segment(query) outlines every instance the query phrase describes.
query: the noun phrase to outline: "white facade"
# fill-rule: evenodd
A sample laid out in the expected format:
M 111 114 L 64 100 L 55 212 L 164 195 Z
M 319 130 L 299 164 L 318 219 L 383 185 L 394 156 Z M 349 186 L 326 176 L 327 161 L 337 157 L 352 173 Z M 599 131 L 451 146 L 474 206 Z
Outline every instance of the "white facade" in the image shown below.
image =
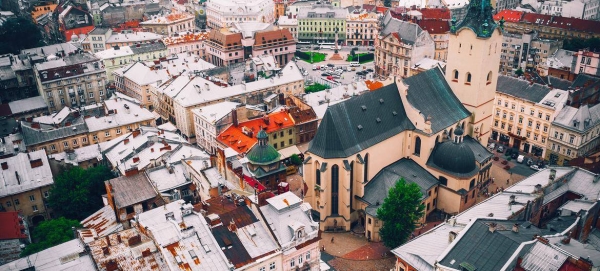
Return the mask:
M 599 19 L 600 1 L 596 0 L 575 0 L 571 1 L 557 0 L 551 0 L 549 1 L 545 1 L 539 4 L 539 13 L 551 15 L 555 16 L 559 16 L 571 18 L 578 18 L 586 20 L 595 20 Z
M 274 23 L 274 2 L 271 0 L 210 0 L 206 2 L 207 26 L 211 28 L 217 28 L 231 26 L 237 22 L 249 22 Z
M 227 122 L 222 121 L 226 116 L 240 104 L 235 102 L 226 101 L 226 102 L 219 103 L 198 108 L 192 110 L 194 117 L 194 123 L 196 138 L 196 143 L 202 148 L 210 154 L 215 154 L 217 147 L 216 138 L 223 128 L 224 129 L 223 125 L 227 125 Z
M 296 41 L 298 40 L 298 20 L 295 18 L 289 18 L 292 16 L 280 16 L 278 20 L 278 24 L 280 28 L 284 29 L 288 29 Z

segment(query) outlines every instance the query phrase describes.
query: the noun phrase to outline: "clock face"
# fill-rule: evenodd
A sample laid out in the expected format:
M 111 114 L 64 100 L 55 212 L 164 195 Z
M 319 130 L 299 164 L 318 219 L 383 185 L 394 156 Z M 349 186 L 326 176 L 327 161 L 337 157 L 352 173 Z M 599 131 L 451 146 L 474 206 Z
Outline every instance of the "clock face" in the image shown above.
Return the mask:
M 202 9 L 201 9 L 198 11 L 200 15 L 203 15 L 204 14 L 204 10 Z

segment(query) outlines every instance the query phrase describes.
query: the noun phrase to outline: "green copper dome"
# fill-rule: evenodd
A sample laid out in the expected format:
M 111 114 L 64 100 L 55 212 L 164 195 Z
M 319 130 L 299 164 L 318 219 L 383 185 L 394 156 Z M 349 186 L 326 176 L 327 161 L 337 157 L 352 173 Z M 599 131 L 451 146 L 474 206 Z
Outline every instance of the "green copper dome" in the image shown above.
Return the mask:
M 457 23 L 454 17 L 451 21 L 451 26 L 450 33 L 456 34 L 458 30 L 465 28 L 469 28 L 475 32 L 478 37 L 482 38 L 486 38 L 490 37 L 495 29 L 498 25 L 496 23 L 493 19 L 493 9 L 491 5 L 490 0 L 471 0 L 468 6 L 467 13 L 463 20 Z
M 267 143 L 268 137 L 267 133 L 263 130 L 260 130 L 257 135 L 258 143 L 252 147 L 246 156 L 251 163 L 257 165 L 266 165 L 274 163 L 280 161 L 280 153 L 272 146 Z

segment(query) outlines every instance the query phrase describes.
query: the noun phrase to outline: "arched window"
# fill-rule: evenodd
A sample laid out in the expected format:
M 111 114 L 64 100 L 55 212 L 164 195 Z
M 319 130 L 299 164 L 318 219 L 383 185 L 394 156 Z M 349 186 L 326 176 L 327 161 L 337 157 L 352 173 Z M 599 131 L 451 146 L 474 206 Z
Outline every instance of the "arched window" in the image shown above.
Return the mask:
M 369 156 L 368 152 L 365 156 L 364 161 L 364 171 L 363 182 L 366 183 L 369 181 L 368 178 L 368 162 Z
M 456 70 L 453 71 L 453 76 L 454 80 L 458 80 L 459 74 L 460 73 Z
M 331 169 L 331 182 L 332 186 L 331 197 L 331 214 L 333 215 L 337 215 L 338 213 L 338 201 L 339 179 L 339 169 L 338 165 L 333 165 Z
M 420 155 L 421 144 L 421 140 L 417 135 L 415 138 L 415 149 L 414 154 L 418 156 Z
M 354 162 L 353 160 L 350 164 L 350 204 L 351 212 L 355 211 L 354 210 L 352 206 L 353 198 L 353 191 L 354 175 L 353 177 L 354 171 Z
M 472 78 L 472 77 L 470 73 L 467 73 L 466 78 L 466 83 L 470 83 Z
M 472 179 L 469 186 L 469 190 L 473 189 L 475 183 L 475 179 Z
M 317 185 L 321 185 L 321 173 L 318 167 L 316 170 L 316 183 Z
M 487 76 L 486 80 L 488 84 L 491 83 L 492 79 L 492 71 L 490 71 Z
M 446 178 L 442 176 L 440 176 L 439 179 L 440 183 L 445 186 L 447 186 L 447 178 Z

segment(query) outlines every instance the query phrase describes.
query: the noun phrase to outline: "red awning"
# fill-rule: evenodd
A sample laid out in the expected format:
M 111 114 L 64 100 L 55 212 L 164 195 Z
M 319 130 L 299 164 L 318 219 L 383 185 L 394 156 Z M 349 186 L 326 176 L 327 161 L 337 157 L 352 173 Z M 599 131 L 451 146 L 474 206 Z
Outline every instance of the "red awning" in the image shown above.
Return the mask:
M 249 176 L 243 175 L 243 178 L 245 182 L 249 184 L 252 188 L 258 188 L 258 191 L 262 191 L 266 189 L 262 184 L 255 179 Z

